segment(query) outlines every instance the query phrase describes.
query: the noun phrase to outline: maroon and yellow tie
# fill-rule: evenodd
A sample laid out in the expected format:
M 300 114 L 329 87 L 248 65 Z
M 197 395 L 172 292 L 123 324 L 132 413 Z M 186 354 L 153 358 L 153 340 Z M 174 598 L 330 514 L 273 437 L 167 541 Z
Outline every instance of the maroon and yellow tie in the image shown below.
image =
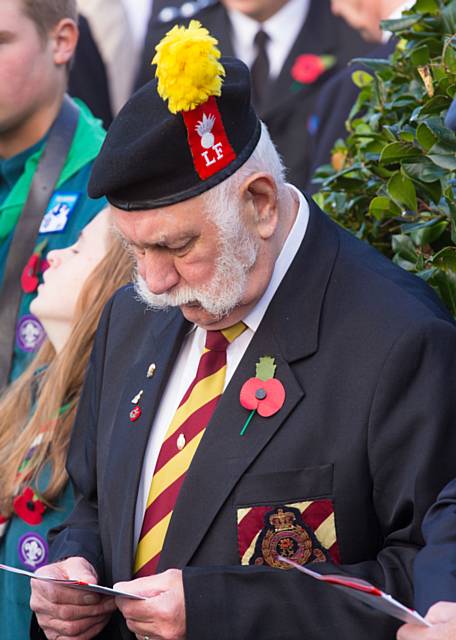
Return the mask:
M 155 574 L 175 503 L 187 471 L 217 404 L 223 392 L 226 373 L 226 347 L 245 330 L 246 326 L 241 322 L 221 331 L 207 331 L 205 349 L 200 359 L 196 375 L 183 397 L 171 422 L 160 450 L 153 476 L 149 493 L 141 532 L 136 552 L 134 572 L 136 578 Z

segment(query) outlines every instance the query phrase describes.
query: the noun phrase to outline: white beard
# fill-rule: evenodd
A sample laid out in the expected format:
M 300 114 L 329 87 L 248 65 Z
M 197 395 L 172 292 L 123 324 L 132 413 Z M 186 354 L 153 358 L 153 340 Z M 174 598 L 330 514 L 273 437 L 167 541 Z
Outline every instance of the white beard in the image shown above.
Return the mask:
M 231 212 L 237 216 L 229 221 L 234 224 L 224 224 L 224 229 L 220 231 L 221 241 L 220 254 L 216 262 L 214 275 L 208 284 L 200 287 L 181 286 L 175 291 L 156 295 L 150 292 L 144 279 L 137 272 L 135 280 L 135 290 L 140 299 L 151 309 L 163 309 L 190 304 L 198 304 L 204 310 L 218 320 L 228 315 L 241 301 L 245 291 L 248 273 L 256 261 L 258 250 L 258 244 L 242 223 L 238 212 Z M 228 234 L 225 229 L 229 226 L 230 230 Z

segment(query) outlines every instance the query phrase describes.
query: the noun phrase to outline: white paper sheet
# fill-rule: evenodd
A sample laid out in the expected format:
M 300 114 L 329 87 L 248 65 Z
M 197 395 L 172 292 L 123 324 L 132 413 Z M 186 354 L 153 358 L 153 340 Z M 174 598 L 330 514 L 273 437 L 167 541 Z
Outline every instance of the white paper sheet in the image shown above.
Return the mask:
M 374 608 L 400 620 L 406 623 L 429 627 L 433 626 L 425 620 L 420 614 L 402 604 L 370 583 L 363 580 L 342 575 L 330 574 L 325 575 L 298 564 L 282 556 L 278 556 L 279 560 L 286 563 L 307 575 L 313 578 L 326 583 L 369 605 Z
M 0 563 L 0 569 L 27 577 L 42 581 L 52 582 L 68 588 L 79 590 L 94 592 L 104 595 L 113 596 L 120 596 L 132 599 L 145 600 L 146 597 L 117 590 L 107 587 L 69 579 L 61 579 L 38 575 L 28 571 L 6 565 Z

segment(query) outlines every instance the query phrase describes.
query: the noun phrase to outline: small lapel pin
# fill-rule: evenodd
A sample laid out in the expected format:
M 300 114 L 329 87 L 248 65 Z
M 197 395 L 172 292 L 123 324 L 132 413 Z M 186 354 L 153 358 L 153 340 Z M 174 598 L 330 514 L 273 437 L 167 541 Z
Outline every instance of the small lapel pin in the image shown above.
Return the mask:
M 130 412 L 129 417 L 131 422 L 138 420 L 142 413 L 140 406 L 137 406 Z
M 181 433 L 178 438 L 177 441 L 177 447 L 179 451 L 182 451 L 184 448 L 186 444 L 186 439 L 183 433 Z
M 140 390 L 133 398 L 131 401 L 131 403 L 137 405 L 139 402 L 144 392 L 143 390 Z
M 148 368 L 147 373 L 147 378 L 149 378 L 153 377 L 154 373 L 155 373 L 156 367 L 155 363 L 151 363 Z

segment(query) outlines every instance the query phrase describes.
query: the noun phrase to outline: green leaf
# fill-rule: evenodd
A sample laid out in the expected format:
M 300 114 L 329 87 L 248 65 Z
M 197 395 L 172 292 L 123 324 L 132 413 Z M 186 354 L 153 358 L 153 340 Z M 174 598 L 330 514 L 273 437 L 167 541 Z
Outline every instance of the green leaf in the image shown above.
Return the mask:
M 369 205 L 369 214 L 378 220 L 381 220 L 385 217 L 395 217 L 400 215 L 401 211 L 399 207 L 393 202 L 388 198 L 384 196 L 378 196 L 373 198 Z
M 416 211 L 417 207 L 416 191 L 412 180 L 400 172 L 396 172 L 389 180 L 387 186 L 387 191 L 391 198 L 397 205 L 406 210 Z
M 406 159 L 413 159 L 418 158 L 422 155 L 419 149 L 408 143 L 394 142 L 385 146 L 382 152 L 379 160 L 381 164 L 387 164 L 400 162 Z
M 429 280 L 429 281 L 438 293 L 450 310 L 453 315 L 456 316 L 456 274 L 451 272 L 437 269 Z
M 426 124 L 428 127 L 438 139 L 438 144 L 440 148 L 444 147 L 450 151 L 456 151 L 456 134 L 445 125 L 442 118 L 437 116 L 432 116 L 426 120 Z
M 446 45 L 443 61 L 445 65 L 449 70 L 450 72 L 455 73 L 456 71 L 456 52 L 452 43 L 452 41 Z
M 417 0 L 416 4 L 415 4 L 413 9 L 415 12 L 430 13 L 434 14 L 439 12 L 439 5 L 437 0 Z
M 394 252 L 402 258 L 409 261 L 413 263 L 416 262 L 417 255 L 415 246 L 409 236 L 404 234 L 398 234 L 392 236 L 392 248 Z
M 388 59 L 372 58 L 363 58 L 359 57 L 361 58 L 356 58 L 351 61 L 352 64 L 361 64 L 378 73 L 382 71 L 387 71 L 391 70 L 391 63 Z
M 387 20 L 382 20 L 380 24 L 382 30 L 386 31 L 390 31 L 394 33 L 401 31 L 410 29 L 414 25 L 423 17 L 417 13 L 412 15 L 406 16 L 399 19 Z
M 450 100 L 447 96 L 439 95 L 435 95 L 420 109 L 419 116 L 434 114 L 439 114 L 443 111 L 449 108 L 450 104 Z
M 437 166 L 451 171 L 456 171 L 456 156 L 454 155 L 433 154 L 428 156 Z
M 409 233 L 416 246 L 422 247 L 426 245 L 430 245 L 438 239 L 446 229 L 448 226 L 448 221 L 441 221 L 431 220 L 433 221 L 416 226 L 414 230 Z
M 456 31 L 456 5 L 454 2 L 450 2 L 442 11 L 442 16 L 445 32 L 449 34 L 454 34 Z
M 452 272 L 456 275 L 456 247 L 446 247 L 434 255 L 432 261 L 439 269 Z
M 428 64 L 430 58 L 430 54 L 429 47 L 424 44 L 412 50 L 410 57 L 413 64 L 417 66 L 422 66 Z
M 427 153 L 434 145 L 438 139 L 437 135 L 433 133 L 433 132 L 425 122 L 423 122 L 418 126 L 417 131 L 417 139 L 419 143 Z
M 353 72 L 351 77 L 353 82 L 357 87 L 361 89 L 369 85 L 373 82 L 373 76 L 367 72 L 362 70 L 358 70 Z
M 416 271 L 416 263 L 404 259 L 400 256 L 398 255 L 394 255 L 393 260 L 393 262 L 402 268 L 407 271 L 412 272 Z
M 402 164 L 402 168 L 410 178 L 421 181 L 422 182 L 429 183 L 433 183 L 438 180 L 447 175 L 447 171 L 437 166 L 427 158 L 423 157 L 420 161 L 412 163 L 407 162 Z
M 274 377 L 275 372 L 276 368 L 275 361 L 274 357 L 266 356 L 262 356 L 256 366 L 256 377 L 264 381 Z

